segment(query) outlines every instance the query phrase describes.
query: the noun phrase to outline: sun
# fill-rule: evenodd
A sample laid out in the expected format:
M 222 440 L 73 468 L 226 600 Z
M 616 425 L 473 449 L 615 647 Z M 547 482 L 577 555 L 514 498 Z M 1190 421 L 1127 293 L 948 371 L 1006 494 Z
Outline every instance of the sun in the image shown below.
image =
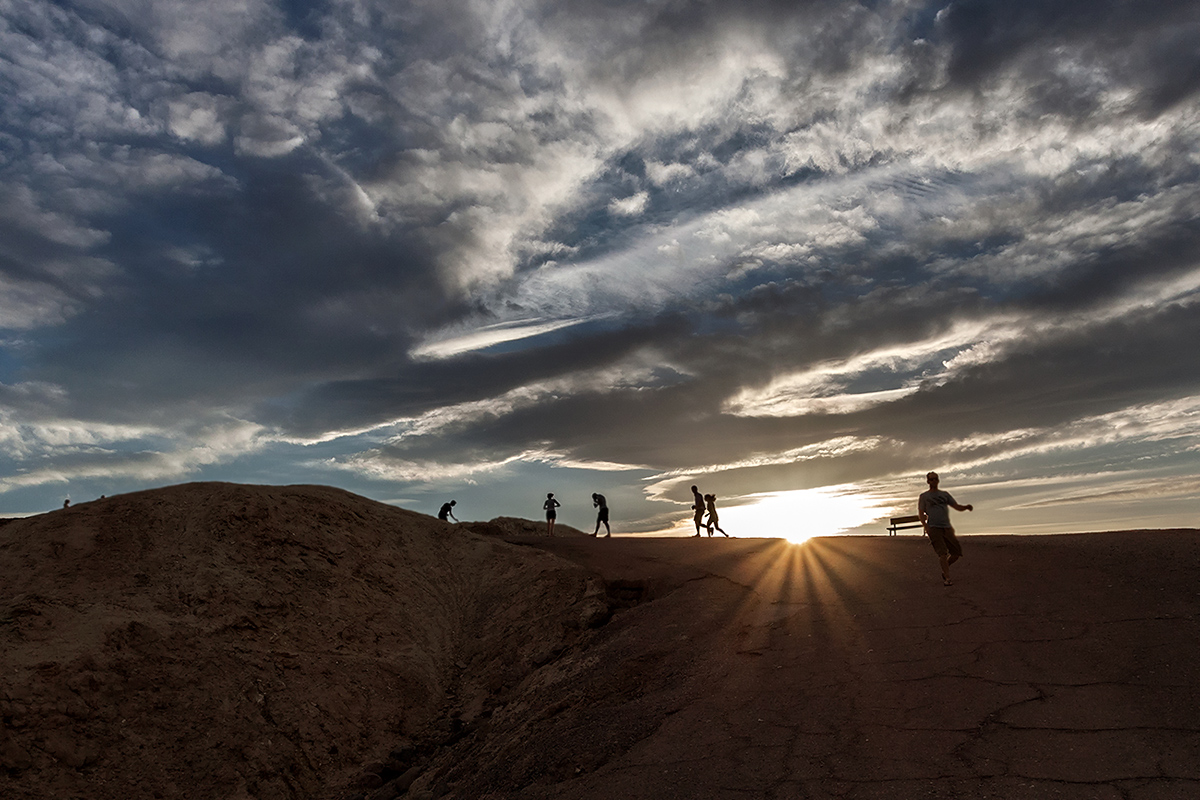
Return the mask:
M 814 536 L 834 535 L 868 523 L 879 518 L 879 510 L 887 505 L 882 500 L 852 485 L 843 485 L 803 490 L 754 494 L 740 498 L 745 504 L 723 507 L 720 512 L 722 527 L 738 536 L 783 538 L 794 543 L 801 543 Z

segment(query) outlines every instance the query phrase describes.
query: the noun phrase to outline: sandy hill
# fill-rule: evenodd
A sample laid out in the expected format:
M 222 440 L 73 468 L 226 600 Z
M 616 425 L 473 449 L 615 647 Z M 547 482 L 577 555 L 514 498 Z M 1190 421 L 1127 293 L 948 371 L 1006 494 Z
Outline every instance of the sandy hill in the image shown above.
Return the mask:
M 438 720 L 467 725 L 494 706 L 496 697 L 566 647 L 607 610 L 600 584 L 579 568 L 536 550 L 466 533 L 437 520 L 329 488 L 193 484 L 109 498 L 0 526 L 0 707 L 5 726 L 0 734 L 0 795 L 5 798 L 312 797 L 346 780 L 368 760 L 385 757 Z
M 706 798 L 1037 798 L 1157 800 L 1200 796 L 1200 538 L 1195 530 L 1038 537 L 965 537 L 953 587 L 942 587 L 931 548 L 918 536 L 820 539 L 798 546 L 771 539 L 703 540 L 529 536 L 521 521 L 455 526 L 328 488 L 195 484 L 119 497 L 0 526 L 0 798 L 248 798 L 568 800 Z

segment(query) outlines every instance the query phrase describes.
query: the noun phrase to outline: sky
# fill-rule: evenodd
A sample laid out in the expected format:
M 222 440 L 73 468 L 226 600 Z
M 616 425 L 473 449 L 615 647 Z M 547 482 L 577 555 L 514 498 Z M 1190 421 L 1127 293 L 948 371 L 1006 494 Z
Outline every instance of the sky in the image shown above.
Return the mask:
M 592 491 L 607 495 L 615 533 L 691 532 L 691 484 L 717 495 L 723 528 L 738 536 L 882 531 L 888 516 L 913 513 L 927 470 L 973 512 L 955 517 L 961 533 L 1035 533 L 1198 525 L 1200 484 L 1200 5 L 1192 0 L 750 0 L 746 2 L 463 0 L 0 0 L 0 516 L 26 515 L 124 492 L 191 481 L 332 485 L 429 514 L 451 498 L 461 520 L 540 516 L 547 491 L 562 501 L 559 522 L 592 530 Z

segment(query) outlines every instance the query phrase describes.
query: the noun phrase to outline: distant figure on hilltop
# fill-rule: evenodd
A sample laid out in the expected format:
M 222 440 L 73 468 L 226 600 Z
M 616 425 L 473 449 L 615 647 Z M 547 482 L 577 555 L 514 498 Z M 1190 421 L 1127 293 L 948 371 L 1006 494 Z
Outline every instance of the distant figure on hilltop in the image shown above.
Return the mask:
M 597 536 L 602 522 L 606 529 L 606 538 L 611 537 L 611 529 L 609 523 L 609 511 L 605 496 L 594 492 L 592 496 L 594 507 L 598 508 L 598 513 L 595 532 L 591 535 Z
M 553 536 L 553 534 L 556 518 L 556 509 L 562 505 L 554 498 L 553 493 L 548 493 L 547 498 L 543 506 L 545 511 L 548 531 L 548 536 Z
M 920 495 L 918 501 L 918 511 L 921 522 L 939 559 L 944 586 L 952 585 L 948 566 L 960 559 L 963 555 L 961 546 L 950 523 L 949 509 L 953 508 L 958 511 L 973 511 L 973 505 L 959 505 L 948 492 L 939 489 L 939 475 L 935 472 L 929 472 L 926 477 L 929 489 Z
M 709 537 L 711 537 L 714 528 L 728 538 L 728 534 L 718 525 L 718 516 L 715 505 L 716 499 L 716 494 L 707 494 L 704 497 L 708 514 L 706 525 Z
M 705 500 L 699 491 L 697 485 L 692 485 L 691 489 L 693 496 L 694 521 L 696 532 L 694 536 L 699 538 L 703 519 L 705 512 Z
M 69 498 L 64 500 L 63 507 L 64 509 L 69 507 L 71 502 Z
M 438 514 L 438 518 L 444 521 L 448 521 L 452 518 L 455 523 L 460 522 L 453 516 L 452 509 L 456 504 L 456 500 L 452 500 L 444 504 L 443 504 Z

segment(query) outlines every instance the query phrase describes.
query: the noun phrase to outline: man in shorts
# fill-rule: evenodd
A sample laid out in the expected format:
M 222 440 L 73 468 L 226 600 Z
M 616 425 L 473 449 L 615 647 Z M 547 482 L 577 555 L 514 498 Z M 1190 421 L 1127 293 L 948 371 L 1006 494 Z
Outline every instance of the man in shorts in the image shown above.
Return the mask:
M 922 524 L 939 559 L 944 586 L 952 585 L 948 566 L 962 557 L 962 549 L 949 520 L 949 509 L 953 508 L 958 511 L 973 511 L 973 505 L 959 505 L 950 494 L 939 489 L 939 477 L 936 472 L 929 472 L 926 477 L 930 489 L 920 495 L 918 501 L 918 511 Z

